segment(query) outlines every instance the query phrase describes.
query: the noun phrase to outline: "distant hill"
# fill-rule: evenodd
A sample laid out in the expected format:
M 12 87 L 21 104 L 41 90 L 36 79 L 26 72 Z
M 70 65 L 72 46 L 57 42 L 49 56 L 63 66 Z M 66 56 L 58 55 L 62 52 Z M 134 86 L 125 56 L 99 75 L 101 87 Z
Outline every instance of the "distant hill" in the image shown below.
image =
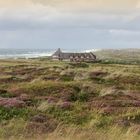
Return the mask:
M 140 49 L 116 49 L 118 50 L 112 49 L 108 49 L 104 50 L 100 50 L 93 53 L 96 54 L 98 59 L 100 59 L 106 61 L 110 61 L 129 63 L 140 63 Z

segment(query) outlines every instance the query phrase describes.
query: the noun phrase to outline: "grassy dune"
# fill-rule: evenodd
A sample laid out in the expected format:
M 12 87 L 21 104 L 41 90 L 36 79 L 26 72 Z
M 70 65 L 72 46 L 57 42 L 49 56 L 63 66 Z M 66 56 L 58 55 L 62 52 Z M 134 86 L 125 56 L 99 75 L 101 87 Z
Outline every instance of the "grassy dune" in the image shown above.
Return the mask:
M 108 64 L 100 63 L 84 63 L 78 64 L 66 62 L 59 62 L 43 59 L 38 59 L 26 60 L 23 59 L 19 60 L 0 60 L 0 139 L 8 139 L 12 140 L 19 139 L 39 139 L 52 140 L 56 139 L 61 140 L 95 140 L 125 140 L 123 139 L 131 140 L 140 139 L 140 69 L 139 64 L 120 64 L 112 63 Z
M 99 59 L 100 57 L 101 61 L 102 59 L 104 63 L 115 63 L 130 64 L 140 64 L 140 49 L 120 49 L 116 50 L 112 49 L 105 49 L 107 50 L 103 50 L 95 52 Z

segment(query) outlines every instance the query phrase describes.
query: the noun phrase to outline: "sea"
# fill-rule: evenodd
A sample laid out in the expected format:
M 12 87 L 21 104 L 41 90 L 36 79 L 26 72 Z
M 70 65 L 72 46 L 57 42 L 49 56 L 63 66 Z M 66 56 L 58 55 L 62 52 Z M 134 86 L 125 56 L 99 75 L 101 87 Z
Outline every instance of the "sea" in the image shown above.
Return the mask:
M 26 58 L 24 59 L 35 58 L 42 57 L 51 56 L 55 51 L 56 50 L 48 49 L 1 49 L 0 47 L 0 59 L 11 59 Z
M 4 49 L 0 48 L 0 59 L 15 59 L 22 58 L 27 59 L 34 58 L 45 57 L 50 56 L 58 49 L 17 49 L 13 48 L 9 49 Z M 66 50 L 66 49 L 62 51 L 67 52 L 87 52 L 94 51 L 92 52 L 97 51 L 99 50 L 77 50 L 79 49 L 75 50 Z

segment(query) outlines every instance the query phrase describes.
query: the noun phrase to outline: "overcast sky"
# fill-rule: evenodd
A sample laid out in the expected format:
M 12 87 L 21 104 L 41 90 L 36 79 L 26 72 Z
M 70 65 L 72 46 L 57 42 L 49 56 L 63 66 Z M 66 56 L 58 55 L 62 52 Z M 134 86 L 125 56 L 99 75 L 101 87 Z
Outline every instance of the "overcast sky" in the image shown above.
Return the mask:
M 0 0 L 0 48 L 41 48 L 52 49 L 60 47 L 66 49 L 76 49 L 113 48 L 140 48 L 140 0 Z

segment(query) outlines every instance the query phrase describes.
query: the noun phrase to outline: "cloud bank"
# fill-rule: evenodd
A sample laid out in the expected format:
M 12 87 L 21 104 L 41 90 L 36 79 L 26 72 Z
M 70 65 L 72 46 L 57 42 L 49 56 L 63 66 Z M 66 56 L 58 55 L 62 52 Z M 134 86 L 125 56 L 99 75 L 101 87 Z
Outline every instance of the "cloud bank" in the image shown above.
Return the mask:
M 50 47 L 57 48 L 58 46 L 64 48 L 76 47 L 79 48 L 94 48 L 128 47 L 140 47 L 140 40 L 139 42 L 140 35 L 140 0 L 115 0 L 117 1 L 109 0 L 8 0 L 6 1 L 0 0 L 0 47 L 19 47 L 23 48 L 28 47 Z
M 19 7 L 25 6 L 29 6 L 33 4 L 36 4 L 49 5 L 53 6 L 57 8 L 60 7 L 64 9 L 68 7 L 71 9 L 74 8 L 78 9 L 83 8 L 96 8 L 98 9 L 103 8 L 120 9 L 125 8 L 129 9 L 130 8 L 134 8 L 139 4 L 139 0 L 122 0 L 124 1 L 120 0 L 115 1 L 109 0 L 11 0 L 3 1 L 1 0 L 0 3 L 3 6 L 8 6 L 12 7 L 12 6 L 16 7 L 21 6 Z

